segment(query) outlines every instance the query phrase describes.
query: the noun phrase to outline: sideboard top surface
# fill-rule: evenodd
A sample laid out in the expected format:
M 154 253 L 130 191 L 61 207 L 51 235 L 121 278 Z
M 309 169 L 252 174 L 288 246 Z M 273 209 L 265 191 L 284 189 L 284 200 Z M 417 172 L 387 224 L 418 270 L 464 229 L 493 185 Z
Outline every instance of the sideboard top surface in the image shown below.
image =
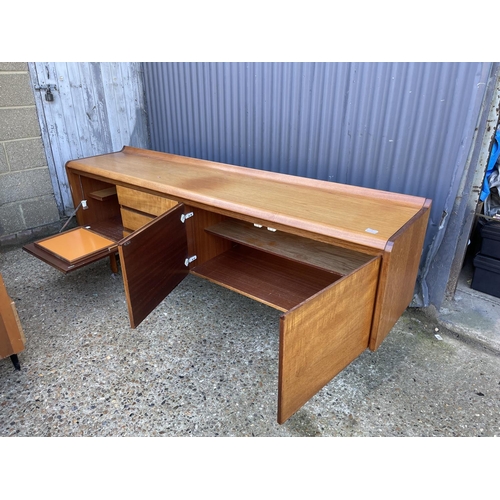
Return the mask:
M 425 198 L 359 187 L 230 165 L 165 153 L 156 152 L 129 147 L 125 147 L 119 152 L 69 161 L 66 166 L 76 171 L 149 190 L 190 202 L 244 215 L 252 218 L 319 234 L 382 250 L 389 239 L 423 208 L 426 202 Z

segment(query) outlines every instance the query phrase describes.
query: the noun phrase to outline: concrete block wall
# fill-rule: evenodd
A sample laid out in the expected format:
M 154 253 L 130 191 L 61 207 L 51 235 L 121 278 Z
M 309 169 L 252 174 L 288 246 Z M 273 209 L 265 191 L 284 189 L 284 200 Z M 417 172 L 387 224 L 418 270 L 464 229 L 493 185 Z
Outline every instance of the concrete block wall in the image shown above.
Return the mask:
M 27 62 L 0 62 L 0 246 L 4 246 L 21 244 L 36 238 L 55 233 L 60 228 L 60 217 L 55 198 L 42 140 L 36 107 Z

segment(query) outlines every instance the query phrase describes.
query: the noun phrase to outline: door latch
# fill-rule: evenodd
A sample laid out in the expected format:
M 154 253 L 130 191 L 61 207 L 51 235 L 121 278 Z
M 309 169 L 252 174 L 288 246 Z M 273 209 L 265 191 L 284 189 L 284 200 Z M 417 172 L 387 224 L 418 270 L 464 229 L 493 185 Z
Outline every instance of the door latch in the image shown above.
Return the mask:
M 47 102 L 51 102 L 54 100 L 54 96 L 52 92 L 52 90 L 57 91 L 57 88 L 55 84 L 47 84 L 45 85 L 35 86 L 34 89 L 36 90 L 45 91 L 45 99 Z

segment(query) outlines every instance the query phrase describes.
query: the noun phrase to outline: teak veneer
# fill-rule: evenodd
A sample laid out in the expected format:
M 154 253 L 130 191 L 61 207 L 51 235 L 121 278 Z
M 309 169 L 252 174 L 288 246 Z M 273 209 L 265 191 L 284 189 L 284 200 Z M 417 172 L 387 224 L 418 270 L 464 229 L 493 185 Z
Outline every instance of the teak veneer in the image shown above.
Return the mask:
M 77 212 L 79 226 L 111 240 L 109 247 L 86 254 L 68 259 L 65 250 L 56 251 L 48 241 L 29 244 L 24 249 L 65 273 L 107 256 L 114 262 L 119 254 L 131 326 L 136 327 L 189 273 L 209 280 L 282 311 L 279 328 L 278 422 L 282 424 L 337 374 L 366 349 L 376 350 L 410 302 L 413 294 L 431 203 L 424 198 L 258 170 L 124 146 L 120 152 L 69 161 L 66 168 L 75 206 L 86 199 L 88 208 Z
M 15 305 L 8 294 L 1 273 L 0 275 L 0 359 L 9 357 L 17 370 L 20 370 L 20 363 L 17 355 L 24 350 L 25 344 L 25 338 L 24 334 Z

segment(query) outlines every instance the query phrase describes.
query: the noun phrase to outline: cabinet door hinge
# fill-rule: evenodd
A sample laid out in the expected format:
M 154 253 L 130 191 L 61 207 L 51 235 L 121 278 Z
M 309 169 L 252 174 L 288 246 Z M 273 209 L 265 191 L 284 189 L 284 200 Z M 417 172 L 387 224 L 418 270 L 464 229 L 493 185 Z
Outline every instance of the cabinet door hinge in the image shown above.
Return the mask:
M 188 213 L 184 214 L 181 215 L 181 219 L 180 219 L 183 224 L 188 218 L 190 218 L 194 216 L 194 215 L 193 211 Z
M 190 263 L 196 260 L 197 258 L 197 256 L 195 255 L 193 256 L 192 256 L 188 258 L 186 258 L 184 263 L 186 267 L 188 267 Z

